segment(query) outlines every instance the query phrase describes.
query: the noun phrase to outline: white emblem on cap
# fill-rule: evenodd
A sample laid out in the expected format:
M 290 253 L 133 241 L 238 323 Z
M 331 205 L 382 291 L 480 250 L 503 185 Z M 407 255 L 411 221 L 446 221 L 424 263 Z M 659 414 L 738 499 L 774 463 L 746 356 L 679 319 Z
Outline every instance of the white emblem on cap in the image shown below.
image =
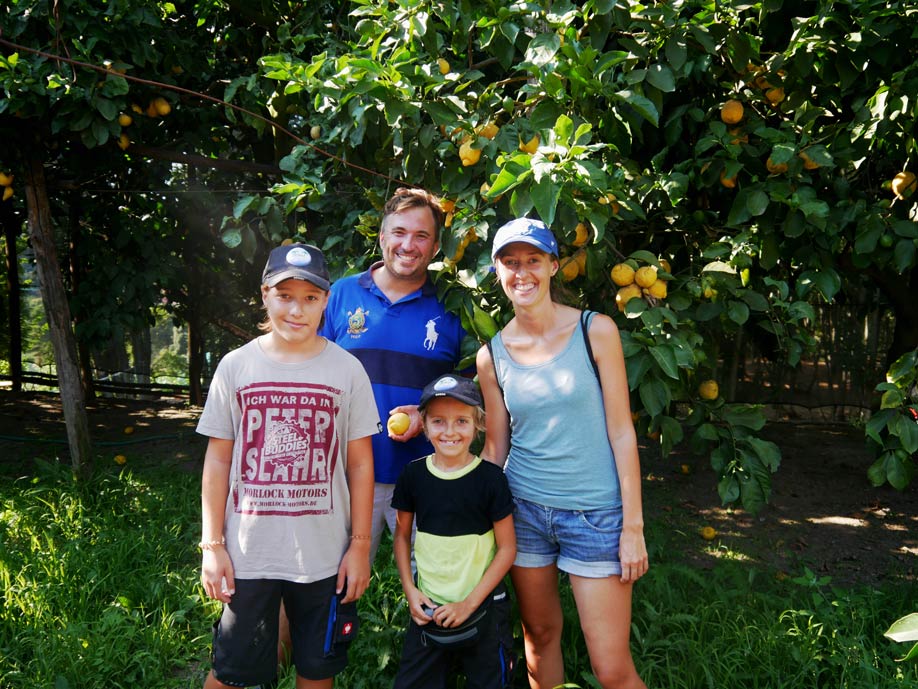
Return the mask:
M 313 259 L 307 250 L 301 247 L 297 247 L 290 250 L 286 255 L 286 262 L 291 265 L 298 266 L 306 266 L 310 264 Z
M 434 391 L 441 392 L 452 389 L 458 385 L 458 381 L 454 377 L 447 376 L 437 381 L 434 386 Z

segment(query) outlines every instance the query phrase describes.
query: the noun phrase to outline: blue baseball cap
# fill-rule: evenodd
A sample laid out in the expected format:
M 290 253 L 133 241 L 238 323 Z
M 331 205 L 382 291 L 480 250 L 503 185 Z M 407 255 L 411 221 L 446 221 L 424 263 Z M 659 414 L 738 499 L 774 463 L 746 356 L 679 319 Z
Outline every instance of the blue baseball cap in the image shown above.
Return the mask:
M 559 255 L 558 243 L 552 232 L 545 223 L 539 220 L 527 218 L 517 218 L 505 224 L 498 229 L 493 240 L 491 255 L 492 260 L 508 245 L 515 242 L 523 242 L 531 245 L 555 257 Z

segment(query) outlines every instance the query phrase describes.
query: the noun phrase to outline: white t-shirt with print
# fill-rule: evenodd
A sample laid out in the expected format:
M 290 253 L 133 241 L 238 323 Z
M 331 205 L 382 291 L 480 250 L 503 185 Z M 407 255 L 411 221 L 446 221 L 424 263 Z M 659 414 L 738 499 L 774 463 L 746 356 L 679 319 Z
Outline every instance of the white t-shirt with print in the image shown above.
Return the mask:
M 211 437 L 235 440 L 224 528 L 227 549 L 238 579 L 277 579 L 305 583 L 334 576 L 350 541 L 350 500 L 346 478 L 347 442 L 378 433 L 381 427 L 369 378 L 357 359 L 329 340 L 321 353 L 305 362 L 279 363 L 267 357 L 256 339 L 226 355 L 217 367 L 196 432 Z

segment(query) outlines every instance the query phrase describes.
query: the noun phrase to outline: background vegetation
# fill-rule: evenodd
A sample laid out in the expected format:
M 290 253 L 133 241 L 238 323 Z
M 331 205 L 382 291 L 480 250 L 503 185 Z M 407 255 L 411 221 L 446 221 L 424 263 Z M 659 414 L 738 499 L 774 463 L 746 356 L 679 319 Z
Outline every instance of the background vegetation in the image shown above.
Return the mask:
M 315 3 L 203 1 L 191 5 L 145 0 L 68 3 L 66 10 L 42 0 L 14 0 L 0 11 L 0 156 L 6 200 L 0 203 L 8 257 L 9 368 L 15 385 L 20 360 L 17 252 L 24 227 L 38 263 L 52 266 L 40 285 L 47 309 L 66 318 L 50 327 L 64 399 L 92 396 L 92 368 L 150 375 L 149 327 L 159 309 L 187 326 L 191 401 L 200 401 L 208 372 L 220 353 L 253 332 L 258 265 L 268 246 L 296 238 L 319 244 L 332 258 L 336 275 L 363 268 L 372 254 L 380 203 L 399 184 L 418 184 L 444 196 L 449 212 L 437 282 L 472 334 L 469 353 L 508 317 L 488 271 L 488 236 L 511 215 L 535 214 L 551 224 L 562 241 L 565 278 L 573 301 L 617 316 L 623 332 L 638 430 L 658 440 L 663 454 L 682 441 L 712 459 L 722 499 L 756 511 L 767 501 L 780 453 L 757 435 L 766 419 L 759 408 L 733 403 L 745 344 L 776 367 L 759 388 L 781 388 L 774 371 L 794 367 L 821 342 L 839 343 L 872 312 L 880 316 L 851 339 L 882 361 L 868 387 L 880 385 L 866 436 L 876 460 L 869 479 L 903 488 L 911 481 L 918 442 L 914 393 L 918 311 L 914 298 L 918 233 L 914 189 L 916 12 L 912 3 L 869 1 L 712 3 L 697 0 L 655 5 L 597 0 L 583 2 L 329 2 Z M 622 292 L 609 270 L 622 262 L 644 271 L 646 291 Z M 70 439 L 75 470 L 84 475 L 93 462 L 88 439 Z M 854 318 L 827 323 L 820 316 L 827 304 L 842 306 Z
M 39 463 L 33 476 L 15 479 L 7 473 L 0 482 L 0 582 L 4 596 L 0 614 L 0 686 L 16 689 L 39 687 L 94 689 L 143 685 L 155 689 L 199 688 L 209 665 L 210 626 L 219 608 L 205 599 L 199 585 L 198 522 L 199 475 L 174 459 L 174 451 L 155 455 L 133 451 L 129 469 L 100 470 L 88 482 L 74 482 L 68 469 L 54 463 Z M 659 514 L 648 516 L 648 540 L 653 567 L 636 588 L 633 627 L 633 655 L 647 686 L 701 689 L 729 686 L 861 689 L 865 687 L 912 689 L 918 686 L 918 664 L 894 662 L 906 649 L 881 637 L 892 621 L 913 610 L 914 585 L 891 577 L 878 584 L 843 588 L 803 567 L 786 575 L 730 557 L 719 558 L 711 570 L 702 570 L 683 561 L 685 541 L 664 528 Z M 386 540 L 369 589 L 361 603 L 362 629 L 352 649 L 350 666 L 337 685 L 353 689 L 391 687 L 401 647 L 401 632 L 408 620 L 404 600 Z M 595 687 L 569 592 L 565 587 L 566 632 L 563 642 L 569 680 L 582 687 Z M 700 551 L 717 545 L 694 537 Z M 281 687 L 292 689 L 294 677 L 287 675 Z M 526 686 L 525 678 L 518 673 L 514 687 Z

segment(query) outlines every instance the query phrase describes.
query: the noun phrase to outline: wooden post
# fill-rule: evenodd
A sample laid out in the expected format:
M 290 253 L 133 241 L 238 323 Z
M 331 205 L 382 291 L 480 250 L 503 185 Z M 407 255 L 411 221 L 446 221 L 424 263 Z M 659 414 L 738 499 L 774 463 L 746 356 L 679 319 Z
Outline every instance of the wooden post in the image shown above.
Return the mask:
M 0 204 L 0 222 L 2 226 L 6 244 L 6 267 L 9 287 L 8 304 L 8 310 L 9 344 L 11 388 L 14 393 L 22 392 L 22 343 L 20 289 L 17 244 L 17 240 L 21 232 L 21 219 L 13 210 L 13 203 L 8 201 Z
M 73 332 L 69 307 L 64 288 L 56 250 L 44 169 L 39 146 L 35 144 L 26 156 L 25 169 L 29 235 L 35 255 L 42 296 L 55 358 L 59 387 L 73 470 L 78 477 L 87 478 L 92 469 L 92 454 L 88 420 L 84 403 L 75 337 Z

